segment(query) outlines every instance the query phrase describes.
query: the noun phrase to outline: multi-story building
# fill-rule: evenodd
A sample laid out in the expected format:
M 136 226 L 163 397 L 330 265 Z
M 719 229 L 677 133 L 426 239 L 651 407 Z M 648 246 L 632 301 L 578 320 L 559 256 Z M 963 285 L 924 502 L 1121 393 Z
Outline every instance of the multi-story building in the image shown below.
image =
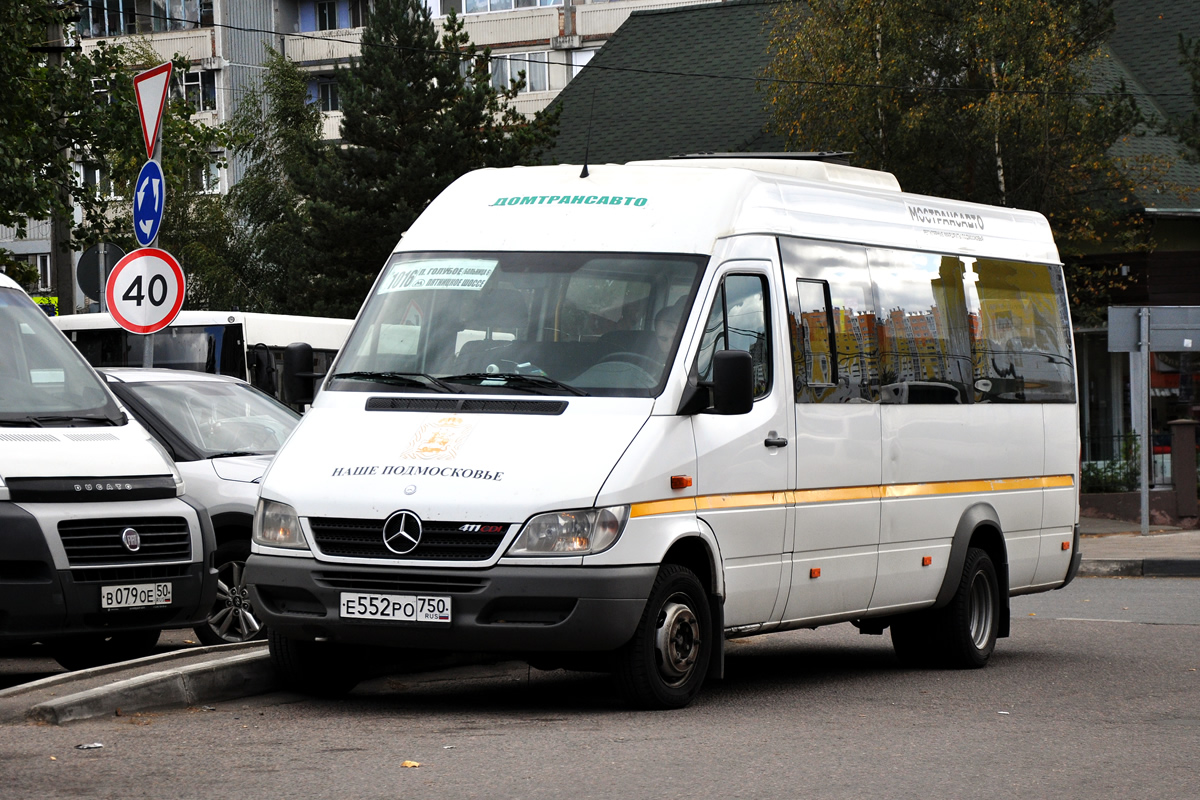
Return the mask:
M 190 70 L 176 77 L 174 91 L 185 94 L 196 110 L 195 119 L 213 125 L 229 121 L 246 89 L 257 81 L 268 45 L 282 52 L 310 75 L 310 99 L 322 109 L 325 139 L 340 139 L 341 110 L 337 87 L 337 70 L 351 64 L 361 53 L 362 31 L 375 0 L 84 0 L 76 31 L 85 50 L 102 40 L 117 40 L 149 47 L 162 62 L 181 54 L 190 60 Z M 528 116 L 546 107 L 633 11 L 717 2 L 713 0 L 617 0 L 613 2 L 581 2 L 577 0 L 425 0 L 439 27 L 451 10 L 463 18 L 468 35 L 479 48 L 490 48 L 493 83 L 504 86 L 524 70 L 527 82 L 515 105 Z M 18 240 L 13 229 L 0 228 L 0 247 L 34 262 L 42 277 L 37 288 L 44 294 L 54 294 L 50 264 L 50 232 L 48 222 L 31 221 L 26 239 Z M 225 191 L 240 178 L 241 169 L 235 158 L 225 168 L 197 177 L 212 192 Z M 105 176 L 80 164 L 85 179 L 103 191 Z M 82 292 L 76 292 L 78 310 L 84 307 Z

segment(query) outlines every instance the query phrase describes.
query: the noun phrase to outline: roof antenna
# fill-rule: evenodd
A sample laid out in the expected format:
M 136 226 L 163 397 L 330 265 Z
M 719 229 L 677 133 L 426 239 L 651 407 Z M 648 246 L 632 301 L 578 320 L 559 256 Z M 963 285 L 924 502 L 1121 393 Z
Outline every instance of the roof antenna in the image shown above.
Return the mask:
M 579 178 L 585 178 L 589 177 L 588 163 L 590 146 L 590 137 L 592 126 L 594 107 L 595 87 L 592 94 L 591 105 L 589 112 L 589 122 L 582 170 Z

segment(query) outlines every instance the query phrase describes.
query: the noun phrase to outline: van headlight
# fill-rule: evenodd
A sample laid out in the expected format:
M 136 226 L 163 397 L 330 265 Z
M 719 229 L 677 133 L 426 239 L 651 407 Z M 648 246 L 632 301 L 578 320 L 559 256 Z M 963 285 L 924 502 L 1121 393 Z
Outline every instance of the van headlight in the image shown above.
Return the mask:
M 264 546 L 290 548 L 309 548 L 301 528 L 299 519 L 294 508 L 287 504 L 259 498 L 254 518 L 252 537 L 254 542 Z
M 169 469 L 176 487 L 176 496 L 183 496 L 186 492 L 186 487 L 182 475 L 170 453 L 167 450 L 158 440 L 147 434 L 147 441 L 161 456 Z
M 620 536 L 629 516 L 629 505 L 601 508 L 581 509 L 553 512 L 535 516 L 526 523 L 508 551 L 509 556 L 581 555 L 598 553 L 612 546 Z

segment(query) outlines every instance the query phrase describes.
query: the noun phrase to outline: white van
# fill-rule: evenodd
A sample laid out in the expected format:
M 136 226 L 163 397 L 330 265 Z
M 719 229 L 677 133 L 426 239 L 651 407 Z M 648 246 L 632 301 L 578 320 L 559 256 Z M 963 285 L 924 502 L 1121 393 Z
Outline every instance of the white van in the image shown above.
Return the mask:
M 271 657 L 292 686 L 327 692 L 352 688 L 374 647 L 516 654 L 538 665 L 610 670 L 636 705 L 685 706 L 708 675 L 721 676 L 724 639 L 847 621 L 875 635 L 890 626 L 896 652 L 905 663 L 981 667 L 1009 628 L 1009 595 L 1061 588 L 1077 571 L 1078 424 L 1071 331 L 1059 258 L 1046 220 L 1037 214 L 904 194 L 891 175 L 818 161 L 744 157 L 634 163 L 481 170 L 460 178 L 428 207 L 388 259 L 314 405 L 277 456 L 263 481 L 246 581 L 270 630 Z
M 207 512 L 184 501 L 184 482 L 161 446 L 124 412 L 103 381 L 15 282 L 0 273 L 0 644 L 40 641 L 67 668 L 79 668 L 151 653 L 163 628 L 189 628 L 205 620 L 215 598 L 214 534 Z
M 279 397 L 276 375 L 286 346 L 295 342 L 307 342 L 313 350 L 313 371 L 323 374 L 343 344 L 352 324 L 351 320 L 332 318 L 279 315 L 234 311 L 181 311 L 168 327 L 152 335 L 151 359 L 154 367 L 199 371 L 242 378 L 269 394 Z M 144 366 L 145 336 L 126 332 L 108 312 L 55 317 L 53 321 L 76 346 L 90 364 L 99 368 Z

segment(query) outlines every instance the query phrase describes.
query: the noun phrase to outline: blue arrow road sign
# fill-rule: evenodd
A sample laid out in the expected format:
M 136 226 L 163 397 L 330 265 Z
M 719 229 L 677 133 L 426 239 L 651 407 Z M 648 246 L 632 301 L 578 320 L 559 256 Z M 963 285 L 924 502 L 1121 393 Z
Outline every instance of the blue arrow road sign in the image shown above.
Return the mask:
M 141 169 L 134 187 L 133 210 L 133 220 L 136 239 L 141 246 L 149 246 L 156 239 L 162 219 L 165 206 L 165 181 L 161 167 L 156 160 L 148 160 Z

